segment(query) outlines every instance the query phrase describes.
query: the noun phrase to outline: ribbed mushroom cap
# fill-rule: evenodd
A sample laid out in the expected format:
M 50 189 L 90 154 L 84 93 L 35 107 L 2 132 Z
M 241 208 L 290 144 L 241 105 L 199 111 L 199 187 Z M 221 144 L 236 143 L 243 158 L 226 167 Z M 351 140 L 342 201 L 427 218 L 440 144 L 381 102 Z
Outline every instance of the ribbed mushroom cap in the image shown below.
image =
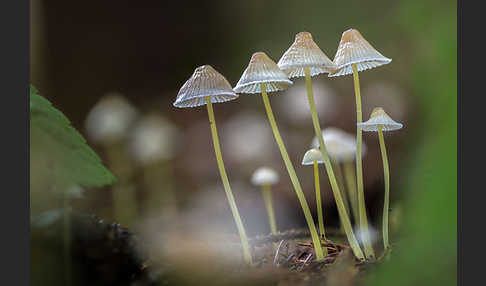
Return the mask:
M 268 167 L 259 167 L 253 174 L 251 180 L 252 184 L 259 186 L 264 185 L 272 185 L 278 183 L 279 179 L 279 176 L 276 171 Z
M 362 71 L 380 66 L 391 62 L 391 59 L 385 57 L 380 53 L 366 40 L 363 37 L 357 29 L 349 29 L 343 33 L 333 62 L 337 68 L 336 72 L 329 74 L 330 77 L 346 75 L 353 73 L 352 64 L 357 64 L 358 71 Z
M 313 165 L 315 160 L 318 164 L 320 164 L 324 163 L 324 159 L 320 150 L 312 148 L 305 153 L 302 161 L 302 165 Z
M 328 127 L 322 131 L 324 141 L 326 145 L 326 149 L 330 157 L 334 158 L 339 162 L 348 161 L 354 159 L 356 151 L 356 141 L 355 136 L 344 131 L 338 128 L 332 127 Z M 318 136 L 314 136 L 311 147 L 315 148 L 319 148 L 319 143 L 317 137 Z M 364 155 L 367 149 L 366 145 L 362 142 L 362 154 Z
M 266 83 L 266 88 L 267 92 L 273 92 L 286 89 L 292 85 L 292 81 L 289 80 L 285 72 L 280 69 L 276 63 L 263 52 L 255 52 L 252 56 L 248 66 L 241 77 L 234 89 L 235 92 L 240 93 L 261 93 L 260 83 Z
M 381 107 L 376 107 L 372 112 L 368 121 L 357 124 L 359 129 L 360 127 L 364 131 L 373 131 L 378 132 L 378 126 L 381 125 L 383 131 L 389 131 L 401 129 L 403 125 L 394 121 Z
M 209 65 L 197 67 L 191 77 L 186 81 L 179 91 L 176 100 L 173 104 L 176 107 L 183 108 L 200 106 L 206 104 L 205 97 L 210 96 L 212 103 L 224 102 L 236 99 L 238 95 L 234 93 L 231 86 L 226 78 Z
M 305 76 L 304 68 L 308 66 L 311 76 L 317 75 L 321 73 L 327 73 L 334 72 L 336 68 L 335 64 L 329 59 L 313 40 L 312 35 L 308 32 L 301 32 L 296 34 L 294 43 L 290 47 L 283 55 L 280 59 L 278 63 L 279 68 L 285 72 L 286 72 L 289 78 Z

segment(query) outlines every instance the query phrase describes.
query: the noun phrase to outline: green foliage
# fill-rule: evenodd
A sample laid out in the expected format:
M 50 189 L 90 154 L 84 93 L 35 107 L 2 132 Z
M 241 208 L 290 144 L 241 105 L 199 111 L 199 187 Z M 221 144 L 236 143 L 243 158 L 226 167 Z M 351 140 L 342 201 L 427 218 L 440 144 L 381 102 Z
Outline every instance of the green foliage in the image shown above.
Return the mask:
M 436 286 L 456 285 L 457 281 L 457 62 L 456 1 L 434 1 L 424 2 L 402 1 L 400 23 L 416 40 L 415 55 L 416 64 L 412 77 L 414 88 L 412 96 L 418 97 L 424 118 L 420 118 L 420 129 L 413 131 L 416 143 L 414 155 L 410 159 L 406 191 L 407 205 L 402 232 L 395 237 L 396 248 L 392 253 L 391 260 L 369 278 L 368 285 L 378 286 L 385 285 L 421 285 Z
M 94 187 L 106 185 L 114 183 L 116 179 L 110 171 L 105 168 L 97 154 L 87 145 L 86 141 L 79 132 L 72 127 L 69 120 L 62 112 L 57 109 L 46 99 L 40 95 L 35 87 L 30 85 L 30 137 L 31 165 L 31 176 L 41 180 L 45 175 L 50 179 L 51 185 L 61 186 L 66 187 L 70 185 L 78 185 L 84 187 Z

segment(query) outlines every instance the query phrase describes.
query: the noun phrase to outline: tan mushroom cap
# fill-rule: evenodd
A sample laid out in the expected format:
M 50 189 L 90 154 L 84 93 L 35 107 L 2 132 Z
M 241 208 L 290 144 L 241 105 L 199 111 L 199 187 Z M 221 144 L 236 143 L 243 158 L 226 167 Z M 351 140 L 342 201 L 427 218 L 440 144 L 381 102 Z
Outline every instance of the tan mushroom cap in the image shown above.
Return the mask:
M 324 163 L 324 159 L 322 154 L 319 149 L 312 148 L 305 153 L 302 161 L 302 165 L 313 165 L 315 160 L 318 164 L 320 164 Z
M 313 76 L 323 73 L 329 73 L 335 71 L 336 67 L 335 65 L 316 44 L 313 39 L 311 34 L 308 32 L 301 32 L 296 34 L 294 42 L 279 60 L 278 65 L 290 78 L 297 77 L 301 77 L 305 76 L 304 68 L 308 67 L 310 71 L 310 75 Z
M 373 131 L 378 132 L 378 126 L 381 125 L 382 127 L 382 131 L 389 131 L 401 129 L 403 126 L 403 124 L 395 122 L 381 107 L 376 107 L 372 112 L 368 121 L 357 124 L 359 129 L 360 127 L 364 131 Z
M 263 52 L 255 52 L 252 56 L 248 66 L 243 73 L 240 79 L 234 89 L 235 92 L 240 93 L 261 93 L 260 83 L 266 83 L 266 88 L 267 92 L 273 92 L 286 89 L 292 85 L 292 81 L 289 80 L 285 72 L 280 69 L 276 63 Z
M 358 71 L 362 71 L 380 66 L 391 62 L 391 59 L 385 57 L 380 53 L 362 36 L 358 30 L 354 29 L 349 29 L 343 33 L 333 62 L 337 68 L 336 72 L 329 74 L 329 77 L 341 76 L 353 73 L 352 64 L 357 64 Z
M 279 176 L 276 171 L 268 167 L 261 167 L 256 170 L 255 171 L 252 176 L 251 181 L 254 185 L 260 186 L 265 185 L 273 185 L 279 182 Z
M 236 99 L 238 95 L 234 93 L 231 86 L 226 78 L 209 65 L 204 65 L 195 69 L 194 73 L 192 75 L 184 84 L 179 91 L 176 100 L 173 104 L 175 107 L 184 108 L 200 106 L 206 104 L 205 97 L 210 96 L 212 103 L 217 103 L 224 102 Z

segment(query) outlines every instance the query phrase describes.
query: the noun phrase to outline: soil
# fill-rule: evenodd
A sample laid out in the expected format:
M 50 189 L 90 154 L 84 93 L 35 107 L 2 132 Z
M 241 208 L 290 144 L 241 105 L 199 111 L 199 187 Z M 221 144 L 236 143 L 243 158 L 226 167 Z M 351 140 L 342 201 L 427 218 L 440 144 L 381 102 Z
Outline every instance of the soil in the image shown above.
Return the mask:
M 106 222 L 93 215 L 79 214 L 72 214 L 72 242 L 71 253 L 73 261 L 73 285 L 131 285 L 136 286 L 163 285 L 330 285 L 358 285 L 365 272 L 380 262 L 359 261 L 354 257 L 348 245 L 330 240 L 322 240 L 322 245 L 327 247 L 329 254 L 323 261 L 315 261 L 315 253 L 308 232 L 304 230 L 291 230 L 272 235 L 260 236 L 250 239 L 254 258 L 254 267 L 249 267 L 243 264 L 228 267 L 217 261 L 206 261 L 207 266 L 213 264 L 215 268 L 195 267 L 189 266 L 185 268 L 166 264 L 162 261 L 151 261 L 142 241 L 134 233 L 118 224 Z M 62 257 L 58 246 L 62 243 L 62 216 L 49 225 L 36 226 L 33 222 L 31 228 L 32 238 L 37 243 L 30 246 L 56 250 L 58 260 L 62 265 Z M 336 231 L 328 233 L 328 237 L 343 238 L 341 233 Z M 42 264 L 33 264 L 32 267 L 42 267 Z M 37 257 L 31 257 L 34 262 Z

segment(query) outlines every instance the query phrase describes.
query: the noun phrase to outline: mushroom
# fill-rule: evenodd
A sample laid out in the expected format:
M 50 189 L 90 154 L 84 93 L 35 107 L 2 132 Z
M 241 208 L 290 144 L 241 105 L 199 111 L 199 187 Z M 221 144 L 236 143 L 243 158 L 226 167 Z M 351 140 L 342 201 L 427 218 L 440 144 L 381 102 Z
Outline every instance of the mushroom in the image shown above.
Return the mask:
M 323 73 L 327 73 L 334 72 L 336 68 L 335 64 L 329 59 L 313 40 L 312 35 L 307 32 L 300 32 L 295 37 L 295 41 L 279 60 L 278 65 L 281 69 L 287 73 L 290 78 L 295 77 L 305 77 L 308 101 L 310 107 L 315 134 L 320 142 L 319 147 L 323 157 L 325 166 L 337 206 L 340 219 L 344 228 L 346 235 L 356 257 L 364 258 L 358 242 L 353 232 L 352 226 L 343 201 L 340 188 L 336 180 L 331 162 L 324 141 L 315 105 L 312 87 L 311 77 Z
M 107 164 L 119 179 L 117 183 L 112 186 L 111 191 L 113 206 L 113 215 L 116 221 L 123 225 L 130 227 L 137 217 L 138 211 L 136 201 L 136 195 L 132 180 L 134 175 L 133 167 L 126 153 L 125 141 L 138 115 L 138 111 L 121 93 L 115 92 L 109 92 L 101 98 L 89 112 L 85 121 L 85 127 L 88 137 L 96 143 L 100 144 L 107 157 Z
M 358 30 L 354 29 L 350 29 L 343 32 L 335 57 L 333 61 L 337 67 L 336 71 L 330 74 L 330 77 L 346 75 L 353 73 L 356 101 L 357 123 L 362 123 L 362 113 L 359 80 L 358 72 L 377 67 L 391 62 L 391 59 L 385 57 L 376 50 L 373 47 L 369 42 L 365 40 Z M 365 202 L 364 193 L 361 150 L 362 146 L 362 130 L 357 128 L 356 170 L 357 176 L 358 199 L 360 214 L 360 228 L 363 232 L 364 236 L 364 243 L 365 254 L 367 258 L 374 258 L 375 256 L 368 233 L 368 226 Z
M 180 108 L 186 108 L 206 105 L 209 118 L 210 125 L 213 143 L 219 171 L 226 195 L 237 227 L 242 245 L 244 258 L 247 263 L 251 265 L 252 261 L 248 239 L 233 196 L 222 157 L 213 109 L 212 103 L 224 102 L 236 99 L 238 95 L 234 93 L 229 83 L 226 78 L 209 65 L 206 65 L 196 68 L 193 74 L 184 84 L 179 91 L 176 99 L 173 105 Z
M 326 144 L 328 153 L 335 167 L 337 177 L 342 179 L 341 166 L 342 165 L 344 172 L 344 180 L 346 183 L 346 188 L 349 199 L 355 223 L 359 223 L 359 213 L 356 186 L 356 178 L 353 163 L 355 157 L 356 147 L 356 140 L 354 136 L 336 127 L 328 127 L 322 131 L 324 140 Z M 311 147 L 317 148 L 319 145 L 317 137 L 316 135 L 312 142 Z M 365 144 L 363 142 L 362 149 L 362 155 L 365 155 L 367 149 Z
M 143 208 L 145 213 L 151 215 L 163 213 L 170 217 L 174 217 L 177 210 L 177 203 L 172 174 L 173 170 L 172 162 L 180 146 L 181 137 L 177 128 L 172 122 L 160 114 L 156 113 L 150 113 L 139 120 L 136 124 L 130 139 L 130 150 L 133 157 L 142 169 L 142 175 L 144 186 L 147 192 Z
M 266 111 L 275 139 L 280 151 L 292 183 L 304 213 L 312 239 L 316 253 L 317 260 L 323 259 L 324 255 L 318 234 L 308 205 L 293 166 L 278 129 L 270 103 L 267 92 L 274 92 L 288 88 L 292 83 L 284 72 L 279 68 L 275 62 L 262 52 L 258 52 L 253 54 L 248 66 L 243 73 L 240 79 L 233 90 L 238 93 L 261 93 Z
M 87 135 L 95 142 L 100 144 L 109 145 L 115 143 L 124 139 L 135 120 L 138 112 L 132 104 L 127 101 L 123 95 L 117 92 L 110 92 L 103 96 L 89 112 L 86 119 L 85 124 Z
M 324 159 L 321 152 L 317 149 L 312 148 L 305 153 L 302 161 L 302 165 L 313 165 L 314 169 L 314 176 L 315 186 L 316 198 L 318 218 L 318 222 L 320 233 L 321 238 L 327 239 L 325 233 L 323 212 L 320 189 L 319 172 L 318 164 L 324 163 Z
M 371 131 L 378 132 L 381 152 L 383 163 L 384 172 L 385 192 L 384 200 L 383 219 L 383 238 L 385 252 L 389 248 L 388 227 L 389 200 L 390 184 L 389 167 L 385 143 L 384 140 L 383 131 L 391 131 L 401 129 L 403 125 L 394 121 L 381 107 L 376 107 L 372 112 L 368 121 L 360 123 L 356 126 L 364 131 Z
M 262 192 L 265 205 L 269 221 L 270 229 L 272 234 L 277 234 L 277 229 L 272 201 L 271 186 L 279 182 L 279 177 L 277 173 L 273 169 L 266 167 L 261 167 L 254 171 L 252 176 L 251 181 L 254 185 L 262 187 Z

